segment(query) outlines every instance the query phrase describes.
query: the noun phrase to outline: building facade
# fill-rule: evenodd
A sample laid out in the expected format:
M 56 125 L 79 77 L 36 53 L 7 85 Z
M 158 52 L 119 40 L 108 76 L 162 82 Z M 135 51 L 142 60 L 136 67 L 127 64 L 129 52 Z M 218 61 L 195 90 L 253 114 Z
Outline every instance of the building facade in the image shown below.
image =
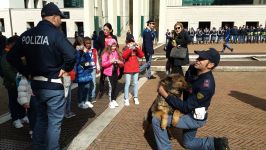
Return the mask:
M 206 27 L 210 28 L 215 27 L 220 27 L 227 23 L 231 26 L 254 25 L 261 25 L 265 26 L 266 22 L 266 0 L 181 0 L 1 0 L 0 11 L 0 30 L 4 35 L 9 36 L 22 33 L 26 30 L 35 26 L 41 19 L 40 12 L 43 6 L 44 5 L 50 2 L 54 2 L 63 12 L 68 18 L 62 20 L 62 30 L 66 35 L 68 37 L 74 37 L 75 32 L 85 36 L 91 36 L 94 31 L 99 31 L 106 22 L 113 24 L 114 34 L 123 38 L 129 29 L 133 34 L 136 40 L 141 41 L 142 32 L 146 25 L 146 21 L 150 18 L 153 18 L 156 22 L 156 28 L 158 35 L 158 39 L 160 43 L 165 43 L 165 33 L 167 29 L 172 30 L 174 25 L 177 21 L 182 22 L 186 28 L 201 28 Z

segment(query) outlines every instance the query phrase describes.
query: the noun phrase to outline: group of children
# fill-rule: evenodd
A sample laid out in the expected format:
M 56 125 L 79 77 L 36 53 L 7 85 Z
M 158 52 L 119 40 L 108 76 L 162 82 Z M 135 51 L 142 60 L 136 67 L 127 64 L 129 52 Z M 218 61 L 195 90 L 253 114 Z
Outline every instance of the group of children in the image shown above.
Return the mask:
M 107 40 L 106 46 L 100 57 L 99 57 L 96 49 L 92 47 L 92 40 L 88 37 L 80 38 L 82 37 L 77 37 L 73 46 L 76 48 L 77 52 L 76 59 L 76 63 L 72 72 L 74 72 L 74 77 L 72 77 L 72 82 L 78 83 L 78 107 L 83 109 L 92 108 L 96 100 L 96 74 L 102 73 L 109 86 L 108 97 L 109 95 L 109 108 L 113 109 L 119 106 L 116 101 L 117 93 L 117 84 L 121 74 L 125 74 L 124 99 L 124 105 L 129 107 L 129 87 L 131 82 L 131 78 L 133 78 L 133 83 L 134 87 L 133 92 L 134 102 L 137 106 L 139 104 L 138 95 L 138 76 L 140 71 L 139 68 L 138 58 L 142 58 L 144 55 L 140 46 L 136 44 L 133 36 L 129 36 L 126 40 L 126 45 L 123 49 L 122 54 L 119 50 L 117 41 L 114 39 Z M 4 70 L 4 82 L 9 94 L 9 107 L 11 110 L 12 121 L 15 128 L 22 128 L 24 123 L 30 123 L 30 134 L 32 134 L 35 122 L 35 111 L 33 106 L 34 104 L 34 95 L 31 90 L 30 81 L 24 76 L 20 74 L 10 66 L 5 66 L 9 64 L 2 56 L 1 65 L 9 71 Z M 70 118 L 76 115 L 71 110 L 71 88 L 66 98 L 65 118 Z M 6 51 L 12 47 L 16 40 L 11 39 L 9 44 L 6 47 Z M 9 80 L 10 76 L 13 80 Z M 14 74 L 11 77 L 10 74 Z
M 136 44 L 133 36 L 129 36 L 126 40 L 126 45 L 123 49 L 122 53 L 119 52 L 117 40 L 113 39 L 109 39 L 106 41 L 106 45 L 100 57 L 98 57 L 97 50 L 94 48 L 92 48 L 92 41 L 89 37 L 85 37 L 81 41 L 82 37 L 77 37 L 74 46 L 77 49 L 76 64 L 74 68 L 75 78 L 74 82 L 78 83 L 78 107 L 83 109 L 92 108 L 94 103 L 96 102 L 96 74 L 102 72 L 101 76 L 104 76 L 108 83 L 109 89 L 108 93 L 109 99 L 109 108 L 113 109 L 119 106 L 116 100 L 117 94 L 117 84 L 121 74 L 125 74 L 125 85 L 124 92 L 125 98 L 124 100 L 125 106 L 129 106 L 129 88 L 132 76 L 133 78 L 134 90 L 134 100 L 135 104 L 139 104 L 138 95 L 138 75 L 140 71 L 139 68 L 138 58 L 142 58 L 144 55 L 140 46 Z

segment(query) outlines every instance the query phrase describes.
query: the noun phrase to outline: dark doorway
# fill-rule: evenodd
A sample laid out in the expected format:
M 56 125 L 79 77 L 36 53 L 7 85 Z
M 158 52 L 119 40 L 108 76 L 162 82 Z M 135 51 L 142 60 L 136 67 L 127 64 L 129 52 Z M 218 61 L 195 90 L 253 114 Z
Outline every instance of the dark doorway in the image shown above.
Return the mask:
M 233 28 L 234 24 L 234 22 L 222 22 L 222 27 L 224 27 L 226 25 L 231 28 Z
M 259 22 L 246 22 L 246 26 L 250 26 L 248 27 L 252 26 L 255 27 L 259 26 Z
M 188 22 L 179 22 L 183 24 L 184 29 L 188 29 Z
M 61 28 L 61 30 L 65 35 L 67 38 L 67 33 L 66 28 L 67 30 L 66 26 L 66 22 L 62 22 L 61 26 L 60 30 Z
M 210 29 L 210 27 L 211 23 L 209 22 L 199 22 L 199 28 L 201 29 L 205 29 L 206 28 Z
M 83 22 L 75 22 L 76 26 L 76 31 L 77 31 L 79 36 L 84 37 L 84 27 Z

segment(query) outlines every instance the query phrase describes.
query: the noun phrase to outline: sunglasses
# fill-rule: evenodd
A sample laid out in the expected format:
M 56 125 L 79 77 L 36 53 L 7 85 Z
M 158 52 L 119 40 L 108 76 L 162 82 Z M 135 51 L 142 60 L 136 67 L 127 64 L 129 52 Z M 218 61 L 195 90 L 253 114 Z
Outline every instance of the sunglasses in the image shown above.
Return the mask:
M 182 28 L 180 27 L 175 27 L 175 30 L 180 29 Z

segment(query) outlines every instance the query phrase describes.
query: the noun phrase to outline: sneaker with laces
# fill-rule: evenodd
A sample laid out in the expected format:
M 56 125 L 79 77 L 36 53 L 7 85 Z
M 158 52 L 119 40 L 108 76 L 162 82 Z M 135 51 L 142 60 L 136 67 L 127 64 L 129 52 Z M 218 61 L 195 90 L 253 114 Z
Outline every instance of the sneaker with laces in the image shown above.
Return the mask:
M 130 104 L 128 99 L 125 99 L 124 101 L 124 105 L 127 106 L 131 105 Z
M 116 108 L 117 107 L 119 106 L 117 102 L 115 101 L 117 100 L 112 100 L 112 102 Z
M 22 124 L 20 119 L 16 119 L 18 120 L 13 121 L 13 124 L 15 128 L 22 128 L 23 126 L 23 124 Z
M 139 105 L 139 101 L 137 97 L 134 98 L 134 103 L 137 105 Z
M 78 104 L 78 107 L 84 109 L 88 109 L 86 108 L 90 107 L 83 102 L 82 102 Z
M 87 101 L 85 103 L 89 108 L 93 108 L 93 104 L 91 102 Z
M 230 150 L 229 145 L 228 138 L 224 137 L 220 137 L 222 138 L 214 138 L 214 144 L 215 150 Z
M 112 101 L 110 102 L 109 103 L 109 107 L 110 109 L 114 109 L 115 107 L 114 103 Z
M 29 124 L 29 120 L 27 116 L 23 117 L 25 118 L 20 119 L 21 121 L 21 123 L 25 123 Z

